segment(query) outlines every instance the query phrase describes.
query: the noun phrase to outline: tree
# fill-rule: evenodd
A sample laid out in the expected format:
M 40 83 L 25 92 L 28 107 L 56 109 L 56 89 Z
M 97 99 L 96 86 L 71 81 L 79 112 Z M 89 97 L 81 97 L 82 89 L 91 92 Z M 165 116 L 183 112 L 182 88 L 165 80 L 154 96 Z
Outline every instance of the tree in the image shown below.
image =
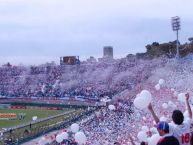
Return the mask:
M 158 42 L 154 42 L 153 41 L 152 46 L 159 46 L 159 43 Z
M 192 44 L 193 42 L 193 37 L 191 37 L 189 38 L 188 39 Z
M 146 47 L 147 51 L 150 51 L 152 49 L 151 45 L 147 45 Z

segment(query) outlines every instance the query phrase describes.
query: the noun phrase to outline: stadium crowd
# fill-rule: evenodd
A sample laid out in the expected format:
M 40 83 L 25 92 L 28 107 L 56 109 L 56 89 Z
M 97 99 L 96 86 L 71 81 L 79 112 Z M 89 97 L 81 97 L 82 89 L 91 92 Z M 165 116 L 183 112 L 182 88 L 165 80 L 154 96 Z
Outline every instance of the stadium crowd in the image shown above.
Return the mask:
M 51 64 L 47 64 L 39 66 L 19 66 L 5 65 L 0 68 L 0 95 L 8 97 L 39 97 L 37 98 L 45 97 L 58 98 L 62 97 L 77 96 L 84 96 L 90 98 L 98 98 L 102 96 L 113 96 L 118 93 L 126 89 L 132 89 L 135 85 L 144 80 L 150 76 L 151 69 L 155 67 L 156 63 L 149 63 L 149 60 L 144 61 L 142 60 L 135 60 L 131 61 L 126 58 L 118 60 L 108 63 L 107 62 L 85 63 L 79 65 L 69 66 L 64 66 Z
M 142 90 L 145 89 L 150 91 L 153 97 L 151 104 L 154 106 L 154 111 L 160 116 L 159 120 L 164 121 L 172 121 L 171 115 L 174 109 L 178 109 L 184 111 L 186 110 L 184 102 L 178 99 L 178 94 L 184 92 L 189 92 L 191 97 L 193 92 L 192 79 L 193 79 L 192 72 L 193 68 L 191 55 L 179 61 L 172 59 L 161 58 L 154 60 L 130 60 L 126 58 L 109 63 L 99 62 L 92 64 L 87 63 L 77 66 L 42 66 L 26 68 L 28 67 L 2 67 L 0 71 L 1 81 L 0 91 L 2 96 L 19 97 L 23 96 L 40 97 L 66 97 L 80 95 L 91 98 L 95 96 L 99 99 L 104 96 L 110 96 L 110 98 L 120 93 L 126 89 L 130 90 L 125 99 L 121 98 L 113 102 L 116 108 L 115 110 L 109 110 L 108 105 L 99 109 L 91 116 L 87 116 L 85 121 L 80 122 L 80 129 L 86 134 L 88 145 L 108 145 L 117 144 L 126 145 L 131 144 L 131 140 L 133 140 L 135 144 L 140 144 L 138 134 L 141 130 L 145 130 L 147 137 L 150 137 L 157 132 L 156 123 L 148 109 L 141 110 L 136 108 L 133 104 L 134 97 Z M 159 89 L 155 89 L 155 86 L 160 78 L 163 78 L 165 81 L 164 85 Z M 52 135 L 47 137 L 55 140 L 54 136 Z M 167 104 L 167 108 L 163 103 Z

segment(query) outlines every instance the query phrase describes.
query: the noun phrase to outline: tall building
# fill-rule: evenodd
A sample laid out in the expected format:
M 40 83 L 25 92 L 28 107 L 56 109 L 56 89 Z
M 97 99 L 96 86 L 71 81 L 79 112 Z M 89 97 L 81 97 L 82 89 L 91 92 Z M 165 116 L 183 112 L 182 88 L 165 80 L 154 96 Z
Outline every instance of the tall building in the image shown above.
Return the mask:
M 103 51 L 103 58 L 113 58 L 113 47 L 111 46 L 104 46 Z

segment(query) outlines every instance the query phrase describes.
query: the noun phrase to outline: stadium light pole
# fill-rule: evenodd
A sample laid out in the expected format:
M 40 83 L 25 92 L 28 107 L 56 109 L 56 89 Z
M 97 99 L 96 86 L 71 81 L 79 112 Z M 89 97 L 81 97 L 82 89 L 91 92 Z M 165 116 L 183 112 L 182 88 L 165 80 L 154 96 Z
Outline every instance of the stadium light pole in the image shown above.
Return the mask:
M 178 37 L 179 33 L 178 32 L 180 29 L 180 17 L 178 16 L 174 16 L 176 17 L 172 17 L 171 21 L 172 19 L 172 25 L 173 31 L 176 31 L 177 38 L 176 41 L 176 58 L 179 58 L 180 57 L 179 52 L 179 42 Z

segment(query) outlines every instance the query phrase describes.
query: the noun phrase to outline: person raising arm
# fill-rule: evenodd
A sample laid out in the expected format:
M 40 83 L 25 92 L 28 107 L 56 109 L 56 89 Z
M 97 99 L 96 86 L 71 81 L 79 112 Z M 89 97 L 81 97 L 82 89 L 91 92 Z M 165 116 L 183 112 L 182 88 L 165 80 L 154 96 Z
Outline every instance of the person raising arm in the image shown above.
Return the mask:
M 152 115 L 157 125 L 160 121 L 157 115 L 156 115 L 151 103 L 148 105 L 148 109 Z

